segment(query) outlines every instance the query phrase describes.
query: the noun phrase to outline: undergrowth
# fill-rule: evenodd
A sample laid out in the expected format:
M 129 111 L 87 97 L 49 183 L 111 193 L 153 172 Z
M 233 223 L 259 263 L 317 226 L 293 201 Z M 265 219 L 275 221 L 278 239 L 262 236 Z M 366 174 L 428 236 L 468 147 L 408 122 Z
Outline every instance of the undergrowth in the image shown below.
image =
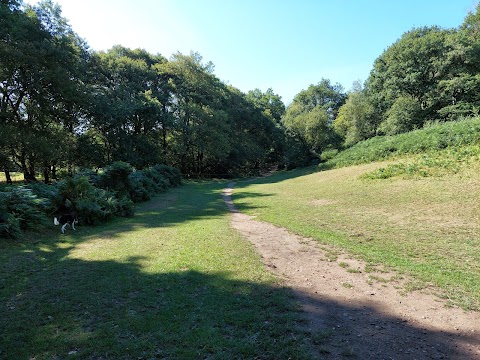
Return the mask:
M 410 155 L 426 154 L 425 159 L 421 159 L 416 166 L 404 165 L 402 171 L 407 173 L 411 171 L 421 174 L 422 170 L 411 170 L 415 168 L 432 168 L 431 164 L 436 162 L 434 168 L 443 167 L 441 158 L 446 155 L 450 160 L 462 159 L 472 156 L 479 156 L 480 152 L 478 145 L 480 144 L 480 117 L 462 119 L 455 122 L 433 123 L 421 129 L 406 133 L 393 136 L 378 136 L 359 143 L 339 153 L 319 166 L 323 169 L 327 169 L 343 167 L 353 165 L 393 159 Z M 399 172 L 398 167 L 387 170 L 391 172 Z M 447 167 L 455 168 L 447 164 Z

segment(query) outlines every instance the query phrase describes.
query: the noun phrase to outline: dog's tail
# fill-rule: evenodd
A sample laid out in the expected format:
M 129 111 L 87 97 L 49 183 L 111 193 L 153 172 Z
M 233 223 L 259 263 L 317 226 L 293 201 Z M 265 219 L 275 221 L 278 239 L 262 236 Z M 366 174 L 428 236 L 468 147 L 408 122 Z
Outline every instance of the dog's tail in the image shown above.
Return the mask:
M 54 217 L 54 225 L 60 225 L 59 220 L 58 222 L 57 217 Z

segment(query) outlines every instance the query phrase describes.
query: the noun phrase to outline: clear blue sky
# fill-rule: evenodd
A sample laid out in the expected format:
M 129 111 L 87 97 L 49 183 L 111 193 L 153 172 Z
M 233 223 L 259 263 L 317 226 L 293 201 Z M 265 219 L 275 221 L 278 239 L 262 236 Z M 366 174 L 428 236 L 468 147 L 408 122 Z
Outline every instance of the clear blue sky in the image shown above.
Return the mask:
M 117 44 L 132 48 L 142 48 L 152 53 L 159 53 L 168 58 L 177 51 L 187 54 L 193 51 L 200 53 L 205 61 L 211 61 L 215 64 L 215 76 L 245 92 L 258 88 L 264 91 L 271 87 L 287 104 L 300 91 L 324 78 L 343 85 L 348 91 L 355 80 L 366 80 L 376 58 L 405 32 L 415 27 L 437 25 L 446 28 L 458 27 L 470 11 L 474 11 L 479 0 L 134 0 L 57 0 L 74 30 L 95 50 L 106 50 Z M 26 0 L 28 4 L 37 0 Z

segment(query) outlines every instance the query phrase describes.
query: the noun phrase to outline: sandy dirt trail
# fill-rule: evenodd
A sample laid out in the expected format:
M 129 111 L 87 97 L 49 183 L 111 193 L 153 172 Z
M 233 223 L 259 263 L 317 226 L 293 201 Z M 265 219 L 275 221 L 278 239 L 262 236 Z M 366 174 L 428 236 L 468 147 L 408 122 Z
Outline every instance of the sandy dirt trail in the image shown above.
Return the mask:
M 313 240 L 295 235 L 284 229 L 259 221 L 237 211 L 232 200 L 234 183 L 230 183 L 223 193 L 223 198 L 232 214 L 231 226 L 252 242 L 268 267 L 293 290 L 308 319 L 307 328 L 316 340 L 314 352 L 321 359 L 342 359 L 350 357 L 362 359 L 480 359 L 480 314 L 446 306 L 446 301 L 427 293 L 418 291 L 406 293 L 401 289 L 401 284 L 394 281 L 371 281 L 372 273 L 364 274 L 364 264 L 341 253 L 335 261 L 329 261 L 324 247 Z

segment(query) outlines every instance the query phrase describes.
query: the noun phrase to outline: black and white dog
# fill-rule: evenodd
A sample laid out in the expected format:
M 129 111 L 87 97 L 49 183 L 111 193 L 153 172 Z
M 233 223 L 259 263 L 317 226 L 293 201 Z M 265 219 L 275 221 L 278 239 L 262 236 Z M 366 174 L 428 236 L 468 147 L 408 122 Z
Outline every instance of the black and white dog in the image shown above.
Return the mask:
M 64 214 L 63 216 L 62 214 L 58 220 L 57 217 L 54 217 L 54 225 L 62 225 L 61 231 L 63 235 L 64 233 L 67 225 L 71 225 L 74 231 L 75 230 L 75 224 L 78 223 L 78 218 L 76 214 Z

